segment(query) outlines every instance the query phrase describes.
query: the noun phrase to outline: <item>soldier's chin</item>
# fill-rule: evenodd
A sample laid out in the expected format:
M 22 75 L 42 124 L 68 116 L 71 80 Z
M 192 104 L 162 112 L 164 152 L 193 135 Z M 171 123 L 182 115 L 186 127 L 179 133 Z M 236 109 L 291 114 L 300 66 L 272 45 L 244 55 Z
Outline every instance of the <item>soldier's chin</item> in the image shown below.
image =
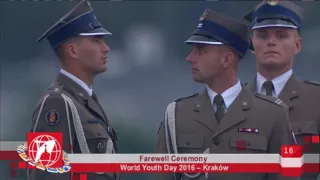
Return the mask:
M 107 69 L 106 67 L 100 67 L 100 68 L 95 70 L 93 74 L 97 75 L 105 72 Z
M 268 69 L 273 69 L 281 65 L 281 63 L 274 61 L 270 61 L 263 63 L 263 66 Z
M 195 82 L 202 83 L 204 82 L 202 78 L 194 76 L 193 75 L 193 79 Z
M 107 69 L 107 67 L 103 67 L 103 69 L 102 67 L 100 72 L 102 73 L 106 71 Z

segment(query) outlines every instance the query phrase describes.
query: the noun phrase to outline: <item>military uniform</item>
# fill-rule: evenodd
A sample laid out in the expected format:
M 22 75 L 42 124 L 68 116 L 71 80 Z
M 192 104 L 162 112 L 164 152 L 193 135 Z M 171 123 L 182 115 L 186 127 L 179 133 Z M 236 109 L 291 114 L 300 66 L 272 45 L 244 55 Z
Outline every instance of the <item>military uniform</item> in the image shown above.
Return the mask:
M 226 106 L 227 111 L 219 122 L 216 115 L 217 111 L 213 106 L 212 99 L 208 87 L 204 92 L 187 97 L 178 99 L 169 104 L 166 112 L 165 119 L 161 124 L 158 134 L 157 153 L 185 153 L 190 154 L 194 153 L 231 154 L 240 153 L 238 147 L 238 142 L 244 142 L 245 146 L 241 153 L 280 153 L 281 146 L 285 144 L 294 144 L 291 132 L 288 123 L 288 108 L 281 100 L 263 95 L 254 94 L 241 86 L 238 80 L 238 84 L 230 88 L 223 93 L 233 91 L 237 91 L 240 93 L 229 93 L 228 96 L 232 95 L 234 99 Z M 212 10 L 207 9 L 201 18 L 197 29 L 187 43 L 220 44 L 227 44 L 237 52 L 241 58 L 244 56 L 249 46 L 249 39 L 246 32 L 248 31 L 245 25 Z M 286 179 L 277 174 L 260 174 L 254 173 L 232 174 L 217 173 L 189 174 L 184 173 L 180 174 L 158 174 L 152 179 L 161 180 L 213 180 L 217 179 L 222 180 L 247 180 Z M 248 128 L 254 131 L 241 131 Z M 223 97 L 227 102 L 227 96 Z
M 316 82 L 306 81 L 299 80 L 291 70 L 288 71 L 272 80 L 272 96 L 278 97 L 280 99 L 289 107 L 289 120 L 298 143 L 303 146 L 303 152 L 317 154 L 320 152 L 320 145 L 311 143 L 311 135 L 320 135 L 320 113 L 318 109 L 320 100 L 320 84 Z M 300 31 L 302 18 L 302 9 L 293 3 L 288 1 L 280 1 L 277 3 L 270 4 L 263 2 L 258 5 L 245 16 L 245 19 L 251 22 L 252 29 L 255 29 L 269 27 L 279 27 L 294 28 Z M 257 75 L 252 82 L 246 85 L 253 92 L 266 94 L 266 90 L 260 85 L 267 81 L 258 72 Z M 300 178 L 303 180 L 311 180 L 316 179 L 318 173 L 306 173 Z M 309 140 L 306 138 L 302 138 L 305 136 L 309 136 Z
M 289 109 L 289 121 L 292 127 L 292 129 L 296 137 L 297 143 L 303 146 L 303 152 L 306 153 L 318 154 L 320 152 L 320 148 L 319 144 L 315 144 L 311 143 L 311 136 L 320 134 L 320 113 L 318 109 L 320 100 L 320 83 L 316 82 L 299 80 L 293 73 L 282 90 L 279 95 L 278 98 L 285 102 Z M 303 175 L 301 179 L 305 179 L 307 180 L 312 179 L 316 179 L 317 175 L 316 173 L 308 173 Z M 256 79 L 246 85 L 253 92 L 257 92 Z M 305 136 L 309 136 L 309 140 L 304 140 Z
M 291 134 L 287 122 L 287 108 L 285 104 L 275 98 L 259 95 L 255 95 L 243 88 L 240 94 L 228 109 L 220 124 L 217 123 L 211 103 L 209 99 L 207 91 L 193 96 L 176 100 L 175 113 L 176 135 L 178 153 L 203 153 L 209 148 L 209 153 L 216 154 L 224 154 L 228 153 L 232 154 L 239 153 L 280 153 L 281 145 L 286 144 L 293 144 Z M 208 180 L 212 180 L 217 179 L 221 180 L 246 179 L 254 180 L 275 179 L 282 179 L 277 174 L 229 174 L 213 173 L 208 175 Z M 159 137 L 157 145 L 157 153 L 168 153 L 166 138 L 165 123 L 162 122 L 159 132 Z M 174 180 L 173 174 L 159 174 L 157 180 Z M 240 132 L 238 128 L 247 128 L 258 129 L 257 133 Z M 246 141 L 246 148 L 240 152 L 237 147 L 237 142 Z M 196 180 L 204 180 L 205 173 L 194 179 Z M 182 175 L 175 175 L 181 177 L 185 180 L 193 179 Z
M 40 99 L 33 114 L 32 128 L 30 132 L 62 132 L 63 138 L 63 143 L 62 148 L 64 152 L 69 153 L 85 154 L 96 153 L 117 153 L 117 137 L 115 132 L 110 123 L 108 118 L 100 104 L 96 95 L 94 92 L 89 93 L 73 75 L 61 70 L 56 79 L 44 93 Z M 111 33 L 104 29 L 96 18 L 88 2 L 82 1 L 58 22 L 53 26 L 42 36 L 37 40 L 40 40 L 46 37 L 53 49 L 58 47 L 69 38 L 79 35 L 83 36 L 106 35 Z M 28 179 L 33 180 L 70 180 L 72 173 L 55 174 L 40 170 L 34 169 L 28 170 Z M 88 173 L 87 180 L 119 180 L 120 177 L 118 173 Z

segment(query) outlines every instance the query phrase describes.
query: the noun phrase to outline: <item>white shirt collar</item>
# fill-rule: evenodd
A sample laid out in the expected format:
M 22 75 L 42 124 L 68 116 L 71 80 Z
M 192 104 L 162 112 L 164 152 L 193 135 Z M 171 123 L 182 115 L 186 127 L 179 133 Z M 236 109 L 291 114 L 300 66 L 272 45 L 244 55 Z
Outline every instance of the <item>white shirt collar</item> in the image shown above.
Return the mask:
M 78 78 L 70 73 L 62 69 L 61 68 L 60 73 L 61 73 L 68 77 L 75 82 L 85 90 L 89 95 L 90 96 L 92 96 L 92 88 L 88 86 L 88 85 Z
M 224 101 L 226 108 L 230 108 L 229 107 L 240 93 L 242 89 L 242 87 L 239 80 L 238 81 L 234 86 L 233 86 L 228 89 L 221 94 L 224 100 Z M 208 95 L 212 104 L 213 104 L 214 97 L 218 94 L 212 90 L 207 86 L 207 89 Z
M 291 76 L 292 74 L 292 69 L 290 69 L 290 70 L 286 72 L 272 80 L 273 86 L 274 84 L 274 89 L 273 96 L 278 97 L 284 87 Z M 267 93 L 263 87 L 263 83 L 267 80 L 259 73 L 257 73 L 256 84 L 257 92 L 263 94 Z

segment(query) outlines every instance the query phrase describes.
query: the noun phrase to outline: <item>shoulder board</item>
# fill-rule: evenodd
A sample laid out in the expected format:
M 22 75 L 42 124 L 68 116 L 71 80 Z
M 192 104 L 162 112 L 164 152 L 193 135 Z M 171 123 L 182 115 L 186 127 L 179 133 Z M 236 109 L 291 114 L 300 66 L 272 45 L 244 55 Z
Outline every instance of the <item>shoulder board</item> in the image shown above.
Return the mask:
M 316 85 L 320 86 L 320 82 L 316 81 L 304 80 L 305 83 L 309 84 Z
M 50 86 L 46 91 L 45 89 L 45 93 L 54 94 L 60 94 L 61 93 L 63 89 L 63 85 L 62 84 L 58 84 L 54 83 L 50 85 Z
M 50 85 L 50 87 L 46 89 L 42 95 L 42 96 L 38 102 L 37 105 L 38 107 L 41 104 L 44 99 L 45 96 L 47 95 L 52 96 L 50 95 L 56 96 L 54 95 L 59 95 L 59 97 L 61 97 L 60 94 L 61 94 L 63 89 L 63 85 L 58 84 L 52 85 L 54 84 Z
M 248 82 L 244 82 L 246 83 L 241 84 L 241 86 L 245 86 L 248 85 Z
M 255 96 L 259 98 L 273 103 L 281 107 L 286 108 L 287 106 L 282 100 L 274 97 L 261 94 L 259 94 L 255 93 Z
M 196 94 L 193 94 L 189 96 L 184 97 L 176 99 L 173 101 L 177 102 L 190 98 L 198 95 L 198 93 L 194 93 Z

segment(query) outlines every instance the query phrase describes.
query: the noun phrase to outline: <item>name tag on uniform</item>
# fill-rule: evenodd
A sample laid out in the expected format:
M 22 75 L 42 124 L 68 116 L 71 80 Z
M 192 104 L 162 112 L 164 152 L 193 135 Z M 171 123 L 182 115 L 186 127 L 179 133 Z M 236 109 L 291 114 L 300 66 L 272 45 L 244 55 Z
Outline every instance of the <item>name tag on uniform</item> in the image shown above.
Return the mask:
M 258 133 L 259 131 L 259 129 L 255 128 L 238 128 L 238 132 L 242 132 L 253 133 Z

